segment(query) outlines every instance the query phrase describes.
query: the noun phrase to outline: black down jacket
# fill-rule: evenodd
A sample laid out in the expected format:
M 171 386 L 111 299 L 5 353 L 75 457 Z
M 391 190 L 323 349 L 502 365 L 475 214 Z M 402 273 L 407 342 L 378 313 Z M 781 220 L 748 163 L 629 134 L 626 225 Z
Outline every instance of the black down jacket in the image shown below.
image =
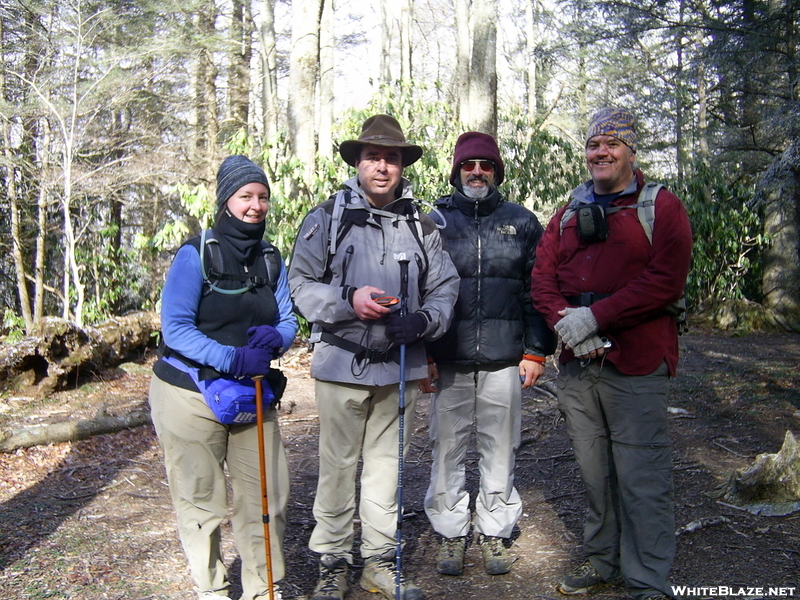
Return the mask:
M 556 339 L 543 318 L 533 307 L 530 295 L 531 273 L 543 228 L 534 214 L 522 206 L 505 201 L 497 189 L 486 198 L 478 200 L 468 199 L 459 191 L 448 197 L 441 198 L 434 203 L 441 215 L 434 211 L 429 214 L 438 225 L 446 225 L 440 231 L 445 249 L 450 255 L 461 278 L 459 293 L 451 326 L 442 337 L 428 345 L 428 353 L 438 363 L 491 366 L 508 366 L 519 363 L 524 352 L 544 356 L 555 352 Z

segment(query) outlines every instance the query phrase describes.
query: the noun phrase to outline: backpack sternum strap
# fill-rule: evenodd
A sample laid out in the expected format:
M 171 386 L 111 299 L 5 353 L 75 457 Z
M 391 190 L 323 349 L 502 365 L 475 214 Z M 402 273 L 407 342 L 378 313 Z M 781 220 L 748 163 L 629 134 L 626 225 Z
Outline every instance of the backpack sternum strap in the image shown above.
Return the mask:
M 264 258 L 266 270 L 266 278 L 255 276 L 249 276 L 244 280 L 242 276 L 225 273 L 222 252 L 219 246 L 219 242 L 214 236 L 213 230 L 202 230 L 200 237 L 200 264 L 205 284 L 212 290 L 218 293 L 229 295 L 243 294 L 257 287 L 268 286 L 274 291 L 279 277 L 281 260 L 279 251 L 273 245 L 261 240 L 261 250 Z M 224 289 L 215 284 L 222 281 L 248 281 L 245 286 L 235 289 Z M 211 268 L 206 270 L 205 252 L 207 248 L 211 259 Z

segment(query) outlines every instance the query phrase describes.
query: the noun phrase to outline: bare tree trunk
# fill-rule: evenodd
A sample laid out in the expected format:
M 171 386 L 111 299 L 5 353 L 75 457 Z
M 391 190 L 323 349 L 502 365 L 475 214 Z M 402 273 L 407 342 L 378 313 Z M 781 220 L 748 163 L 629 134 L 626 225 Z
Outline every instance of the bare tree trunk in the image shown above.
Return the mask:
M 35 290 L 34 313 L 33 318 L 36 330 L 40 328 L 44 315 L 44 294 L 45 290 L 44 283 L 45 261 L 47 226 L 47 219 L 49 191 L 49 184 L 46 178 L 42 177 L 39 184 L 37 210 L 38 212 L 35 267 L 34 275 L 35 279 Z M 50 124 L 47 118 L 40 119 L 41 127 L 41 138 L 42 142 L 39 159 L 39 173 L 48 173 L 50 166 L 49 156 L 50 148 Z
M 535 53 L 536 47 L 536 20 L 537 14 L 535 4 L 538 0 L 529 0 L 525 6 L 526 51 L 527 69 L 526 75 L 527 83 L 527 115 L 530 122 L 534 121 L 536 117 L 538 109 L 537 94 L 537 61 Z
M 403 0 L 401 6 L 400 33 L 401 59 L 401 71 L 400 80 L 406 82 L 410 82 L 412 78 L 412 42 L 411 38 L 413 18 L 412 17 L 413 5 L 410 0 Z
M 19 202 L 16 183 L 17 171 L 11 148 L 11 143 L 8 120 L 3 120 L 4 149 L 7 176 L 6 181 L 6 196 L 9 202 L 11 211 L 11 225 L 12 253 L 17 284 L 18 295 L 26 331 L 29 335 L 34 328 L 26 275 L 26 270 L 21 233 Z M 3 76 L 0 72 L 0 89 L 4 89 Z
M 675 110 L 676 114 L 675 123 L 676 154 L 677 172 L 677 179 L 679 186 L 683 182 L 685 174 L 687 160 L 684 147 L 684 131 L 686 118 L 685 117 L 686 109 L 684 105 L 684 57 L 683 28 L 679 27 L 675 33 L 675 50 L 677 61 L 675 75 Z M 679 21 L 683 24 L 685 5 L 684 1 L 680 0 L 679 7 Z
M 276 138 L 279 126 L 278 120 L 277 69 L 277 51 L 274 24 L 274 0 L 264 0 L 262 11 L 262 23 L 260 32 L 261 46 L 262 92 L 263 114 L 263 130 L 266 141 L 271 142 Z
M 697 34 L 696 46 L 698 58 L 696 60 L 697 75 L 698 125 L 698 154 L 703 163 L 707 166 L 709 165 L 710 153 L 708 142 L 708 89 L 706 79 L 705 59 L 700 51 L 701 34 Z
M 69 318 L 69 291 L 71 287 L 75 292 L 75 301 L 73 314 L 74 320 L 78 327 L 83 327 L 83 308 L 85 300 L 85 286 L 81 277 L 81 267 L 78 263 L 77 256 L 78 241 L 73 223 L 72 210 L 73 197 L 72 192 L 72 177 L 73 157 L 75 141 L 71 135 L 66 135 L 64 139 L 65 146 L 62 161 L 62 171 L 64 184 L 61 202 L 62 208 L 65 263 L 65 281 L 69 282 L 65 288 L 65 305 L 67 309 L 65 318 Z M 73 113 L 72 121 L 78 117 Z
M 292 31 L 292 47 L 290 55 L 289 94 L 289 138 L 293 152 L 304 165 L 304 183 L 309 187 L 314 176 L 316 147 L 314 129 L 316 123 L 315 112 L 315 90 L 319 68 L 319 36 L 322 6 L 322 0 L 296 0 L 293 4 Z
M 206 145 L 204 153 L 205 160 L 201 172 L 208 183 L 214 182 L 215 177 L 216 165 L 218 161 L 219 128 L 217 90 L 216 80 L 217 76 L 217 69 L 213 62 L 213 58 L 209 49 L 205 49 L 203 53 L 203 59 L 205 63 L 204 72 L 205 77 L 202 82 L 203 104 L 205 111 L 204 121 L 206 126 Z
M 495 136 L 497 135 L 497 73 L 496 69 L 497 7 L 497 0 L 473 0 L 473 17 L 472 36 L 473 42 L 469 91 L 470 119 L 468 123 L 471 128 Z
M 457 97 L 457 116 L 460 122 L 465 124 L 471 121 L 469 98 L 471 63 L 471 45 L 469 16 L 471 12 L 471 0 L 455 0 L 456 26 L 457 43 L 456 48 L 456 61 L 454 81 L 454 90 Z
M 335 44 L 334 27 L 334 0 L 323 0 L 323 6 L 320 31 L 320 63 L 319 104 L 318 151 L 320 156 L 331 158 L 333 154 L 332 136 L 334 112 L 334 48 Z
M 800 202 L 800 139 L 795 139 L 787 150 L 774 161 L 762 179 L 761 192 L 765 200 L 764 234 L 769 238 L 769 247 L 764 251 L 762 287 L 765 305 L 785 328 L 800 332 L 800 257 L 798 251 L 800 220 L 798 210 Z
M 198 178 L 207 185 L 213 185 L 217 158 L 216 154 L 219 133 L 218 108 L 216 93 L 216 80 L 217 72 L 207 40 L 213 38 L 216 33 L 215 28 L 216 10 L 213 0 L 205 0 L 193 17 L 195 28 L 202 41 L 198 45 L 197 53 L 191 78 L 193 104 L 190 119 L 190 130 L 194 138 L 190 159 Z
M 253 27 L 250 0 L 233 0 L 230 33 L 231 51 L 229 56 L 230 64 L 228 76 L 229 102 L 228 117 L 231 123 L 231 130 L 235 131 L 248 126 L 250 85 L 251 79 L 250 67 L 252 56 L 252 49 Z
M 391 84 L 391 58 L 392 36 L 392 21 L 388 6 L 388 2 L 380 2 L 381 44 L 381 50 L 379 76 L 379 85 L 387 86 Z

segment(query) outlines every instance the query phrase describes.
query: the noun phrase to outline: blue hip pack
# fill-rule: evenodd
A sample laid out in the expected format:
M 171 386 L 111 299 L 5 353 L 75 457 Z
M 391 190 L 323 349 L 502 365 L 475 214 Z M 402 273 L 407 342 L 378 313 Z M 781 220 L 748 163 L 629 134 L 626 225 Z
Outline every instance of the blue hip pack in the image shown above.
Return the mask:
M 256 422 L 255 382 L 250 379 L 237 379 L 229 375 L 201 379 L 200 369 L 190 367 L 172 356 L 163 360 L 189 374 L 219 423 L 227 425 L 236 424 L 250 424 Z M 278 403 L 286 387 L 287 379 L 280 369 L 271 368 L 262 381 L 262 405 L 265 410 Z

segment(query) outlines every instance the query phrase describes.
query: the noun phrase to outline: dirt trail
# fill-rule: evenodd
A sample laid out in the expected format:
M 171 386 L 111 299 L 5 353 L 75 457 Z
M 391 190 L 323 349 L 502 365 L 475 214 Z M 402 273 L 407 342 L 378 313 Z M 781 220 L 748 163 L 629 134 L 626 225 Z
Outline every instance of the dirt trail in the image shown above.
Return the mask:
M 0 457 L 0 598 L 17 599 L 124 600 L 188 600 L 195 597 L 178 540 L 160 453 L 152 428 L 147 426 L 80 442 L 21 450 Z M 759 335 L 737 338 L 693 332 L 683 336 L 680 376 L 670 383 L 678 527 L 700 519 L 723 516 L 731 521 L 680 535 L 672 581 L 686 586 L 794 587 L 794 597 L 800 597 L 800 513 L 777 518 L 756 516 L 716 502 L 711 493 L 731 469 L 747 466 L 759 452 L 777 452 L 787 429 L 800 435 L 800 337 L 793 335 Z M 434 565 L 438 542 L 421 508 L 430 468 L 427 432 L 428 397 L 420 396 L 406 472 L 405 503 L 412 516 L 405 527 L 404 566 L 430 600 L 525 600 L 533 598 L 563 598 L 553 588 L 558 579 L 581 559 L 581 530 L 585 505 L 577 469 L 553 395 L 539 387 L 525 399 L 522 447 L 517 462 L 517 483 L 525 508 L 511 550 L 518 560 L 508 575 L 490 577 L 484 573 L 477 544 L 470 547 L 464 576 L 455 578 L 435 574 Z M 286 543 L 289 597 L 305 598 L 313 588 L 316 576 L 315 556 L 305 548 L 314 522 L 311 510 L 316 484 L 318 423 L 306 355 L 296 352 L 283 365 L 290 379 L 282 410 L 281 426 L 292 472 L 292 494 Z M 51 403 L 32 410 L 26 422 L 43 421 L 96 412 L 101 406 L 108 412 L 131 410 L 147 401 L 148 369 L 129 364 L 77 389 L 58 393 Z M 224 529 L 224 548 L 234 584 L 232 598 L 239 597 L 238 567 L 229 527 Z M 357 586 L 360 561 L 352 573 L 349 600 L 377 600 Z M 473 449 L 469 454 L 468 481 L 474 492 L 478 459 Z M 602 600 L 626 597 L 624 589 L 611 587 L 592 597 Z M 0 400 L 0 417 L 23 399 Z M 547 378 L 552 379 L 555 369 L 549 364 Z

